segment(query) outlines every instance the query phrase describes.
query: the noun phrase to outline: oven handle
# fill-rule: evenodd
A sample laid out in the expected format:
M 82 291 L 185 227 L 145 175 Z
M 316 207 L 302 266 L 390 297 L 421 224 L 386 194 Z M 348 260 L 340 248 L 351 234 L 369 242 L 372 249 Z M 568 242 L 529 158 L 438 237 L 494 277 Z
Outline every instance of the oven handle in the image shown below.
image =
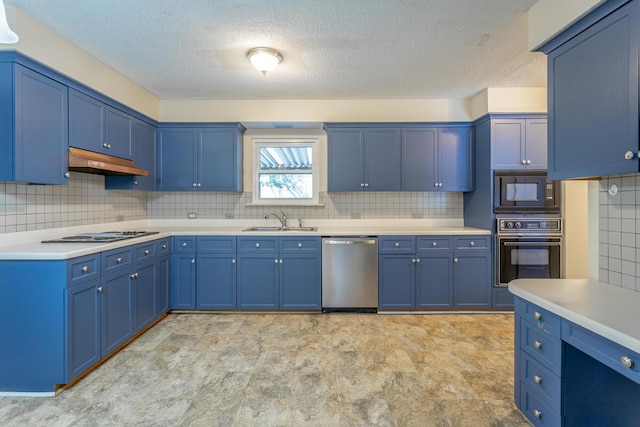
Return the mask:
M 561 246 L 561 242 L 503 242 L 501 243 L 505 246 Z

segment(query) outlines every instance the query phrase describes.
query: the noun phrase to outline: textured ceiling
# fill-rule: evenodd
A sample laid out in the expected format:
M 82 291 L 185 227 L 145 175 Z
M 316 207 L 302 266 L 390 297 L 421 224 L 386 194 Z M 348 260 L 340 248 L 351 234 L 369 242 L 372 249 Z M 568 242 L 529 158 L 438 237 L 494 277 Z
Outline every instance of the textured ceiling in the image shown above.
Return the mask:
M 527 52 L 527 11 L 537 0 L 160 0 L 5 0 L 5 4 L 17 7 L 133 81 L 162 99 L 301 99 L 468 98 L 488 87 L 546 86 L 546 64 L 543 54 Z M 277 69 L 265 76 L 253 69 L 245 54 L 249 49 L 260 46 L 271 47 L 281 52 L 283 60 Z

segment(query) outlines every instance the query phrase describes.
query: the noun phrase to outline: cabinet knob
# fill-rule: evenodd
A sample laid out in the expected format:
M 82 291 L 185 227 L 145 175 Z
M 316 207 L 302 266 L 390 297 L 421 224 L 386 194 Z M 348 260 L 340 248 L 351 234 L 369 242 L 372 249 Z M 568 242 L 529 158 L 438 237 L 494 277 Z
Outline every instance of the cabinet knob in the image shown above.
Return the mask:
M 193 183 L 192 186 L 195 187 L 197 186 L 197 183 Z
M 232 261 L 232 264 L 236 264 L 236 259 L 232 259 L 231 263 Z
M 412 263 L 416 263 L 417 262 L 415 258 L 412 258 L 411 261 Z
M 162 246 L 162 249 L 166 249 L 167 247 L 166 243 L 165 245 L 164 243 Z
M 136 179 L 133 183 L 134 185 L 138 185 L 138 181 Z
M 260 243 L 256 243 L 255 246 L 257 248 L 261 247 L 260 246 Z
M 534 375 L 533 379 L 536 384 L 541 384 L 542 382 L 542 378 L 540 376 L 536 375 Z
M 131 279 L 135 279 L 138 278 L 138 274 L 137 272 L 135 273 L 130 275 Z
M 459 258 L 455 258 L 453 259 L 454 263 L 458 263 L 459 262 Z
M 395 242 L 395 247 L 399 247 L 400 245 L 400 243 L 399 242 Z
M 536 340 L 533 344 L 536 349 L 540 349 L 542 348 L 542 344 L 541 342 Z
M 275 259 L 274 262 L 276 264 L 278 264 L 279 260 L 277 259 Z
M 420 258 L 416 258 L 416 262 L 419 263 L 421 263 L 421 259 Z
M 123 259 L 120 257 L 119 256 L 116 260 L 117 264 L 118 264 L 122 263 Z
M 531 165 L 531 160 L 527 159 L 526 162 L 527 165 Z
M 187 245 L 187 242 L 184 242 L 182 245 L 182 247 L 187 247 L 188 243 Z
M 89 271 L 89 270 L 88 266 L 83 266 L 81 270 L 85 273 Z
M 437 247 L 437 242 L 433 241 L 435 242 L 432 242 L 432 246 L 435 247 Z
M 359 185 L 363 188 L 366 186 L 364 185 L 366 184 L 362 183 Z
M 526 160 L 524 159 L 522 159 L 521 162 L 522 165 L 526 165 Z
M 634 361 L 630 358 L 627 356 L 622 356 L 620 360 L 621 360 L 622 365 L 626 367 L 627 368 L 632 368 L 634 365 Z
M 97 292 L 100 293 L 104 292 L 103 291 L 103 287 L 101 286 L 97 288 Z
M 365 187 L 369 187 L 369 183 L 365 183 L 364 185 Z
M 279 259 L 279 264 L 283 264 L 283 259 Z
M 540 312 L 536 311 L 537 312 L 534 312 L 533 316 L 536 320 L 540 320 L 542 318 L 542 314 Z
M 303 244 L 302 243 L 298 243 L 298 247 L 301 248 L 303 247 Z
M 468 244 L 472 247 L 475 247 L 475 243 L 476 242 L 472 241 Z
M 533 412 L 534 416 L 539 419 L 542 417 L 542 412 L 540 410 L 536 409 L 534 409 Z
M 192 259 L 191 262 L 193 264 L 195 264 L 196 260 L 194 259 Z
M 145 250 L 144 253 L 144 255 L 147 255 L 151 252 L 149 250 Z
M 441 182 L 440 181 L 438 186 L 441 187 L 443 186 L 443 183 Z
M 197 187 L 201 187 L 202 184 L 201 183 L 197 183 Z
M 106 142 L 102 144 L 103 149 L 104 148 L 107 148 L 107 144 L 108 145 Z
M 634 159 L 635 155 L 634 152 L 630 151 L 626 151 L 624 155 L 624 156 L 626 160 L 630 160 Z
M 70 177 L 70 173 L 69 172 L 65 172 L 64 175 L 64 177 L 68 178 Z

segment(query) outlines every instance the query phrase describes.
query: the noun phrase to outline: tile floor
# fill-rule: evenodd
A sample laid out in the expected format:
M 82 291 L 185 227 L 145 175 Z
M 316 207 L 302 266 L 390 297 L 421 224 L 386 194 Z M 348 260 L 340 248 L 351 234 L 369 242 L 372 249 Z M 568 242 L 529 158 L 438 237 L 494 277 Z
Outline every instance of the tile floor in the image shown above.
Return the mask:
M 0 398 L 0 425 L 5 426 L 356 426 L 531 426 L 513 405 L 513 316 L 508 314 L 384 315 L 350 314 L 208 314 L 171 314 L 74 386 L 53 398 Z

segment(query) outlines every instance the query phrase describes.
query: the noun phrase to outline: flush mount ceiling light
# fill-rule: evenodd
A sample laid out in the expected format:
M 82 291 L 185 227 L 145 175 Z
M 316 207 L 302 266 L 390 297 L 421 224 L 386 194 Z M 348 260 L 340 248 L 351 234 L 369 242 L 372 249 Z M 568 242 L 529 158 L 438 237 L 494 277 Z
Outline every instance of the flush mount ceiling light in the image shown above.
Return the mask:
M 5 44 L 9 44 L 18 43 L 19 39 L 18 35 L 10 29 L 7 20 L 5 8 L 4 4 L 2 0 L 0 0 L 0 43 Z
M 269 72 L 276 68 L 276 67 L 282 59 L 281 54 L 277 51 L 273 49 L 269 48 L 260 47 L 258 48 L 254 48 L 249 51 L 247 55 L 253 66 L 264 75 Z

